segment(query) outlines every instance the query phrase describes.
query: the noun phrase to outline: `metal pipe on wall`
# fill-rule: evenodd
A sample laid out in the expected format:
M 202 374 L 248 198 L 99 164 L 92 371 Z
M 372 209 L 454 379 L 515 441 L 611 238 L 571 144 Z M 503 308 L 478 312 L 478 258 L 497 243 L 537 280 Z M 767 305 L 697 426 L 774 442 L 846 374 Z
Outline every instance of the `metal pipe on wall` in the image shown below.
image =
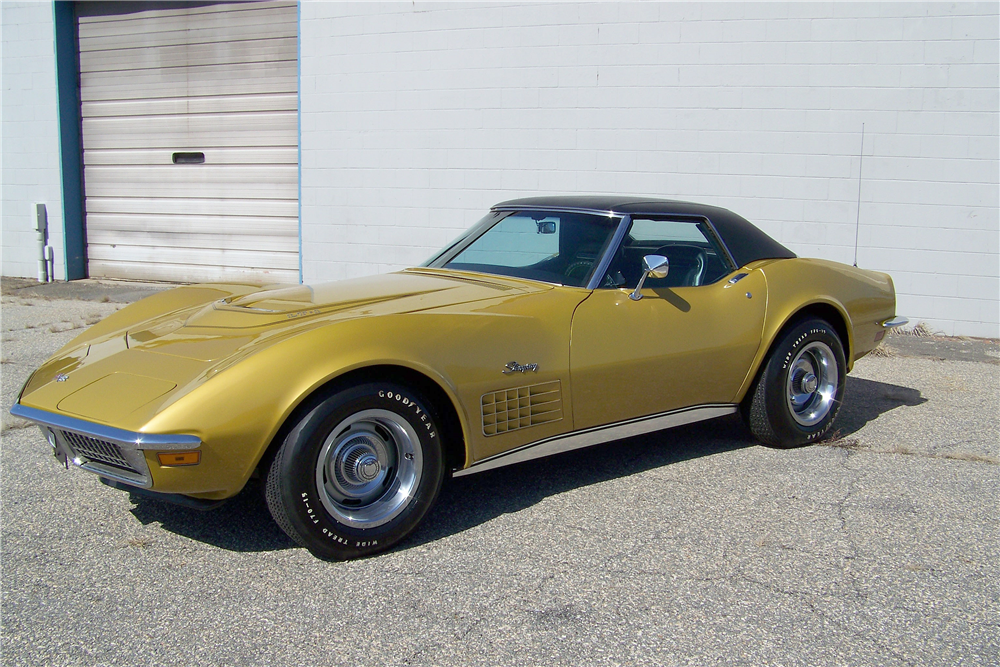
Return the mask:
M 36 228 L 38 235 L 39 252 L 38 261 L 38 278 L 39 282 L 49 282 L 48 262 L 46 249 L 47 241 L 47 211 L 44 203 L 34 203 L 35 210 Z

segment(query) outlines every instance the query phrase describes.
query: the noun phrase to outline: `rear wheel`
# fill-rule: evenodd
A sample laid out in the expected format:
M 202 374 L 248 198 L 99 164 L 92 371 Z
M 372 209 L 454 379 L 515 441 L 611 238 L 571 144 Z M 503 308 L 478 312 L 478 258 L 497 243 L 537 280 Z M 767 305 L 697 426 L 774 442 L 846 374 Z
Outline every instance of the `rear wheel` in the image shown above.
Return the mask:
M 340 391 L 311 409 L 287 436 L 270 467 L 266 484 L 267 503 L 274 519 L 287 534 L 318 557 L 341 560 L 374 554 L 395 545 L 416 527 L 435 500 L 443 478 L 443 462 L 438 430 L 428 404 L 413 390 L 391 383 L 372 383 Z
M 754 436 L 763 443 L 774 447 L 789 448 L 820 440 L 831 428 L 843 398 L 846 380 L 845 356 L 840 338 L 830 324 L 820 319 L 806 319 L 788 328 L 775 345 L 753 388 L 744 401 L 742 414 Z

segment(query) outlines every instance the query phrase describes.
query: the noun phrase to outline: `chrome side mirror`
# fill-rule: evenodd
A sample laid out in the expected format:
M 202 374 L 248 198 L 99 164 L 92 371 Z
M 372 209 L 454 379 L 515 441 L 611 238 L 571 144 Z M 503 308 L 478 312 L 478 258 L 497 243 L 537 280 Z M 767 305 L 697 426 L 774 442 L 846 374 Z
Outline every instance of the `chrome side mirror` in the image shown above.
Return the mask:
M 640 291 L 647 277 L 662 278 L 668 276 L 669 264 L 667 257 L 660 255 L 645 255 L 642 261 L 643 273 L 635 289 L 629 296 L 629 298 L 636 301 L 642 298 Z

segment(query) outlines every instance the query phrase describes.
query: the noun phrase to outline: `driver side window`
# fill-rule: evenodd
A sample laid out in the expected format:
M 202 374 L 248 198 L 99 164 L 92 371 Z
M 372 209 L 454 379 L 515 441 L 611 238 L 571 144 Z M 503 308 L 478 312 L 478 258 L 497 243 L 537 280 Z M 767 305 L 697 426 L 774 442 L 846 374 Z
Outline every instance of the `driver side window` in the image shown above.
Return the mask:
M 648 278 L 643 287 L 656 288 L 701 286 L 713 283 L 729 273 L 730 269 L 723 253 L 716 243 L 705 222 L 637 217 L 632 220 L 631 226 L 609 270 L 612 281 L 621 287 L 634 288 L 642 274 L 642 258 L 647 255 L 663 255 L 669 260 L 669 274 L 663 279 Z

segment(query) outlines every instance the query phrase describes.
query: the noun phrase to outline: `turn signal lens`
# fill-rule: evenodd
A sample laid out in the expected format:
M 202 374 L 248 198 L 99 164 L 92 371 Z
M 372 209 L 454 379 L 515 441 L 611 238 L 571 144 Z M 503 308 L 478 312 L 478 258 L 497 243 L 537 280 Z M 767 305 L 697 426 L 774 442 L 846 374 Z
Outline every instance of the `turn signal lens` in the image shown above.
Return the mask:
M 197 465 L 200 461 L 201 451 L 190 451 L 188 452 L 159 452 L 157 455 L 159 462 L 162 466 L 182 466 Z
M 885 332 L 884 330 L 881 330 L 877 332 L 875 336 L 875 340 L 876 342 L 880 341 L 884 338 Z

